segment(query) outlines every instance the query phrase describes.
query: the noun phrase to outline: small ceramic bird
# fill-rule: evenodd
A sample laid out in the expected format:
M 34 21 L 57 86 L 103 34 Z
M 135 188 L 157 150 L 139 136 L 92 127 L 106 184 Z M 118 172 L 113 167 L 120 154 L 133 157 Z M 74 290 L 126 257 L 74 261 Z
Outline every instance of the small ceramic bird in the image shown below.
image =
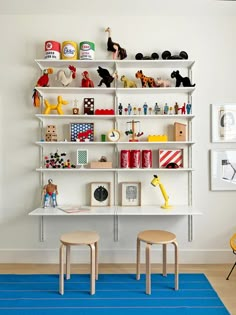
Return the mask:
M 37 87 L 45 87 L 49 86 L 49 74 L 51 74 L 53 73 L 53 69 L 51 68 L 46 68 L 48 69 L 44 69 L 43 74 L 38 80 L 36 86 Z M 40 105 L 40 99 L 38 91 L 35 89 L 34 88 L 32 99 L 33 97 L 33 103 L 35 107 L 39 107 Z

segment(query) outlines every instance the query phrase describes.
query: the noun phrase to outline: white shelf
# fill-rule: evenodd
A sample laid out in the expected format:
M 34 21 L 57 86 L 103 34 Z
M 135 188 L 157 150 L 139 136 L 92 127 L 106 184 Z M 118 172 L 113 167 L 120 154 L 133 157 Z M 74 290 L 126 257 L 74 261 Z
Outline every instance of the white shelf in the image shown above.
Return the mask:
M 77 215 L 75 216 L 82 215 L 114 215 L 114 207 L 89 207 L 88 206 L 89 210 L 81 210 L 80 212 L 68 213 L 62 210 L 57 207 L 55 208 L 50 207 L 46 208 L 38 208 L 30 212 L 29 215 L 34 216 L 72 216 Z
M 35 87 L 36 90 L 43 96 L 47 94 L 58 94 L 56 95 L 65 94 L 87 94 L 91 95 L 100 94 L 115 94 L 116 89 L 114 87 L 106 88 L 101 87 L 91 88 L 71 87 Z
M 42 70 L 46 68 L 66 68 L 70 65 L 71 65 L 77 68 L 88 68 L 101 66 L 102 67 L 108 67 L 113 68 L 115 64 L 113 60 L 56 60 L 40 59 L 35 60 L 35 61 Z
M 179 168 L 175 169 L 159 168 L 99 168 L 87 168 L 83 167 L 85 168 L 37 168 L 36 171 L 41 172 L 148 172 L 146 171 L 153 172 L 191 172 L 195 170 L 192 168 Z
M 42 141 L 36 141 L 35 143 L 38 145 L 42 146 L 47 145 L 75 145 L 79 146 L 82 145 L 128 145 L 139 145 L 137 146 L 144 145 L 154 145 L 158 144 L 165 145 L 165 144 L 173 146 L 178 145 L 192 145 L 195 143 L 191 141 L 177 141 L 157 142 L 150 142 L 146 141 L 132 142 L 127 142 L 129 141 L 123 142 L 108 142 L 110 141 L 104 142 L 93 141 L 89 142 L 81 142 L 61 141 L 54 141 L 50 142 Z
M 118 88 L 116 89 L 117 95 L 122 94 L 128 95 L 130 94 L 134 95 L 139 94 L 177 94 L 183 93 L 190 94 L 194 93 L 195 87 L 168 87 L 162 88 L 160 87 L 156 88 L 152 88 L 146 87 L 148 88 Z

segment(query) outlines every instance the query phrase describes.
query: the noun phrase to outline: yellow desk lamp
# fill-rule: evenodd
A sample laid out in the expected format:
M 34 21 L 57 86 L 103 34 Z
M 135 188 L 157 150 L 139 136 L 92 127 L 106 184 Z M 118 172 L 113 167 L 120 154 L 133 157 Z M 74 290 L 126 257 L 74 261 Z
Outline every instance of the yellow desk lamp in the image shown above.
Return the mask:
M 159 177 L 156 175 L 154 175 L 154 177 L 151 182 L 151 183 L 154 187 L 159 186 L 160 189 L 162 194 L 165 201 L 164 205 L 163 205 L 160 207 L 166 209 L 170 209 L 173 207 L 167 202 L 169 202 L 169 198 L 163 185 L 160 181 Z

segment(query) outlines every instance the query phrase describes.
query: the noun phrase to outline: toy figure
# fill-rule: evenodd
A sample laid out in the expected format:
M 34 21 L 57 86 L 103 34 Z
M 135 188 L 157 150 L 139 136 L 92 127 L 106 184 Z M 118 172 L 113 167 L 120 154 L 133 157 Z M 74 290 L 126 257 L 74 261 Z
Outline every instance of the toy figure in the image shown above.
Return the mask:
M 189 103 L 188 102 L 186 106 L 187 114 L 191 114 L 191 104 Z
M 121 103 L 120 102 L 118 107 L 119 113 L 119 115 L 122 115 L 123 107 Z
M 62 109 L 62 105 L 66 105 L 70 103 L 69 102 L 63 99 L 62 96 L 58 96 L 57 99 L 57 104 L 50 104 L 48 100 L 46 99 L 44 99 L 45 108 L 44 113 L 46 115 L 50 114 L 52 110 L 56 110 L 59 115 L 64 115 L 64 113 Z
M 127 109 L 128 107 L 128 115 L 131 115 L 132 109 L 131 103 L 130 105 L 129 103 Z
M 142 71 L 143 70 L 140 70 L 136 72 L 135 76 L 141 80 L 142 88 L 147 87 L 147 86 L 150 87 L 157 87 L 156 82 L 155 84 L 154 78 L 145 76 Z
M 168 115 L 167 114 L 169 113 L 169 107 L 167 103 L 165 103 L 164 110 L 164 114 Z
M 178 113 L 179 107 L 177 101 L 174 106 L 174 110 L 176 115 L 178 115 Z
M 160 110 L 161 110 L 159 106 L 158 107 L 158 103 L 155 103 L 154 110 L 155 115 L 156 115 L 160 114 Z
M 122 75 L 120 80 L 123 82 L 124 86 L 124 88 L 137 88 L 137 86 L 135 82 L 131 80 L 129 80 L 126 76 Z
M 169 80 L 166 80 L 159 78 L 158 77 L 156 83 L 158 87 L 170 87 L 171 85 Z
M 105 87 L 110 87 L 112 82 L 113 82 L 114 78 L 117 78 L 118 77 L 116 72 L 115 71 L 113 75 L 110 74 L 108 70 L 103 68 L 99 66 L 97 70 L 97 71 L 99 75 L 102 79 L 98 85 L 98 86 L 102 86 L 100 85 L 104 84 L 107 86 Z
M 49 77 L 48 75 L 53 73 L 53 69 L 51 68 L 46 68 L 48 69 L 44 69 L 43 74 L 38 80 L 36 86 L 37 87 L 48 87 L 49 85 Z M 33 97 L 33 103 L 35 107 L 39 107 L 40 105 L 40 99 L 38 91 L 35 89 L 34 88 L 32 99 Z
M 153 114 L 152 113 L 152 108 L 150 106 L 148 110 L 149 111 L 149 115 Z
M 54 208 L 57 206 L 57 202 L 56 197 L 58 193 L 57 186 L 58 185 L 53 184 L 53 180 L 51 179 L 49 179 L 48 182 L 48 184 L 43 187 L 44 201 L 43 207 L 50 207 L 51 204 Z
M 181 112 L 181 114 L 186 114 L 186 108 L 185 104 L 186 106 L 185 102 L 182 107 L 179 108 L 179 109 Z
M 109 27 L 105 29 L 105 32 L 108 32 L 107 49 L 107 50 L 112 52 L 113 54 L 113 60 L 117 59 L 118 57 L 121 60 L 125 59 L 127 56 L 126 50 L 119 45 L 119 44 L 112 41 L 111 36 L 111 31 L 110 27 Z
M 189 78 L 187 77 L 182 77 L 179 72 L 178 69 L 177 71 L 173 71 L 171 74 L 171 78 L 175 78 L 176 80 L 176 87 L 180 87 L 181 83 L 183 86 L 184 87 L 194 87 L 195 85 L 196 84 L 191 84 L 191 82 Z
M 144 114 L 145 115 L 147 115 L 147 111 L 148 107 L 147 103 L 145 102 L 143 106 Z
M 84 88 L 90 87 L 94 87 L 94 83 L 93 82 L 89 77 L 89 75 L 88 71 L 84 71 L 82 74 L 83 78 L 81 82 L 81 86 Z
M 60 70 L 58 71 L 55 79 L 61 82 L 63 86 L 68 86 L 73 80 L 74 79 L 76 78 L 76 68 L 73 66 L 69 65 L 68 67 L 69 71 L 69 75 L 67 74 L 66 73 L 64 70 Z

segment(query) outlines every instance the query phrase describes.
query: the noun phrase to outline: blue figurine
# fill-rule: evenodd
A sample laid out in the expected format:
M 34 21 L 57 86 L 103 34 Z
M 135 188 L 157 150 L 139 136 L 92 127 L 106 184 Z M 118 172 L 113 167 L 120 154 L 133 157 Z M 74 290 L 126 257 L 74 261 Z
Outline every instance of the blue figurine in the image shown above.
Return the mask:
M 145 102 L 143 106 L 144 114 L 145 115 L 147 115 L 147 111 L 148 107 L 147 103 Z
M 128 115 L 131 115 L 132 109 L 131 103 L 130 105 L 129 103 L 127 109 L 128 107 Z
M 188 102 L 186 106 L 187 114 L 191 114 L 191 104 L 189 103 Z
M 168 107 L 167 103 L 165 103 L 164 110 L 164 114 L 166 114 L 166 116 L 169 112 L 169 105 Z

